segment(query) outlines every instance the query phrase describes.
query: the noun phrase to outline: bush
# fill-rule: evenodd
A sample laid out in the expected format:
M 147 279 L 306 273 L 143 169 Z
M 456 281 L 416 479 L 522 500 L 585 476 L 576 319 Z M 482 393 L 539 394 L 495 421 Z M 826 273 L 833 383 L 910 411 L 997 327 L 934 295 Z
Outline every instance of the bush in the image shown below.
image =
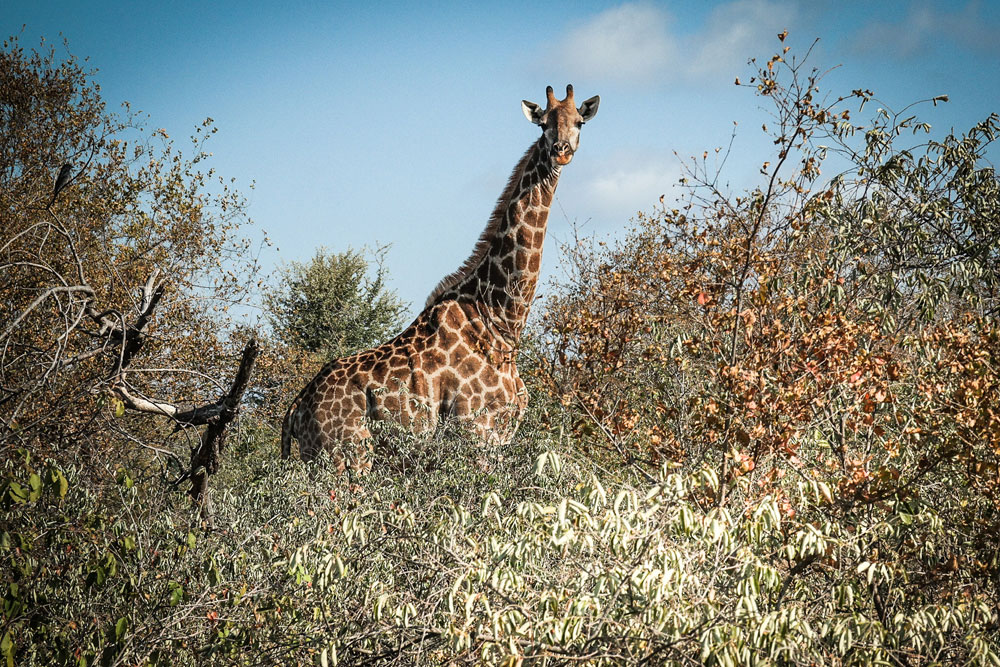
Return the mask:
M 796 552 L 801 533 L 835 540 L 834 552 L 792 557 L 779 568 L 782 577 L 839 586 L 851 580 L 850 567 L 868 573 L 873 562 L 890 569 L 852 592 L 849 613 L 866 615 L 871 607 L 880 633 L 896 633 L 908 618 L 941 617 L 958 596 L 973 604 L 997 605 L 1000 555 L 994 537 L 1000 530 L 1000 414 L 992 407 L 1000 397 L 1000 359 L 996 271 L 1000 240 L 997 176 L 985 158 L 1000 125 L 996 114 L 963 135 L 901 149 L 901 137 L 931 130 L 914 119 L 879 109 L 870 124 L 855 125 L 845 103 L 854 99 L 863 110 L 873 95 L 865 90 L 820 105 L 818 73 L 785 58 L 785 50 L 760 67 L 749 83 L 774 104 L 774 156 L 762 164 L 763 185 L 740 196 L 723 192 L 706 156 L 689 165 L 689 196 L 678 209 L 666 207 L 639 217 L 634 228 L 616 243 L 578 243 L 569 249 L 570 276 L 552 295 L 538 333 L 534 380 L 568 406 L 572 432 L 641 479 L 665 463 L 688 475 L 709 464 L 720 484 L 701 500 L 705 508 L 746 513 L 771 498 L 783 512 L 784 528 L 774 550 Z M 812 507 L 789 480 L 817 489 L 826 502 Z M 847 169 L 832 178 L 820 178 L 824 158 Z M 916 643 L 893 658 L 904 663 L 906 650 L 927 656 Z M 925 641 L 927 628 L 907 630 Z M 851 545 L 846 569 L 842 545 Z
M 246 433 L 226 470 L 216 480 L 213 526 L 199 524 L 168 488 L 121 470 L 117 487 L 98 496 L 79 486 L 73 471 L 59 473 L 33 461 L 11 462 L 5 469 L 3 567 L 13 577 L 7 588 L 5 651 L 20 664 L 213 664 L 466 662 L 476 664 L 518 664 L 527 658 L 553 663 L 582 660 L 592 663 L 701 661 L 712 664 L 783 663 L 907 663 L 932 654 L 942 661 L 998 664 L 998 614 L 993 600 L 982 597 L 975 574 L 949 564 L 952 518 L 929 503 L 890 501 L 884 513 L 871 513 L 848 525 L 830 518 L 833 491 L 821 481 L 799 477 L 778 479 L 774 492 L 733 510 L 710 503 L 721 482 L 711 466 L 680 474 L 664 467 L 650 484 L 600 481 L 613 477 L 567 448 L 533 433 L 482 467 L 473 446 L 462 439 L 436 442 L 452 455 L 435 459 L 433 474 L 377 472 L 357 478 L 335 475 L 331 469 L 278 460 L 270 442 Z M 429 443 L 408 438 L 394 442 L 413 465 Z M 909 559 L 894 560 L 888 545 L 920 536 Z M 933 573 L 938 584 L 914 590 L 909 579 L 920 572 Z
M 188 221 L 207 221 L 183 166 L 135 172 L 110 153 L 105 183 L 86 170 L 72 197 L 47 208 L 38 165 L 8 172 L 26 204 L 10 214 L 22 227 L 3 247 L 8 256 L 7 308 L 29 326 L 9 327 L 3 387 L 0 472 L 0 553 L 3 605 L 0 650 L 8 664 L 75 665 L 526 663 L 885 664 L 959 663 L 1000 665 L 1000 423 L 1000 332 L 996 322 L 997 182 L 983 156 L 999 124 L 995 116 L 963 136 L 904 150 L 894 145 L 917 121 L 879 112 L 870 125 L 853 125 L 848 110 L 816 103 L 820 78 L 780 53 L 761 66 L 750 83 L 775 103 L 777 154 L 761 167 L 766 183 L 745 195 L 722 193 L 704 158 L 691 167 L 689 200 L 649 213 L 619 243 L 580 245 L 569 254 L 571 280 L 556 289 L 542 321 L 523 349 L 533 404 L 512 444 L 488 450 L 459 431 L 421 437 L 385 431 L 374 473 L 338 476 L 330 466 L 278 460 L 274 413 L 286 379 L 309 363 L 309 353 L 286 345 L 262 359 L 263 378 L 250 388 L 254 408 L 237 423 L 226 466 L 213 475 L 213 497 L 194 509 L 176 489 L 186 473 L 175 452 L 202 438 L 191 427 L 172 434 L 125 413 L 106 390 L 111 352 L 61 324 L 89 314 L 80 300 L 55 301 L 52 311 L 33 306 L 56 275 L 73 277 L 82 251 L 140 281 L 157 268 L 179 275 L 179 313 L 191 313 L 193 270 L 182 247 L 221 259 L 224 235 L 207 242 Z M 213 318 L 158 321 L 148 354 L 190 361 L 191 350 L 208 349 L 219 366 L 250 331 L 228 330 L 221 340 Z M 61 222 L 60 206 L 119 234 L 115 253 L 106 258 Z M 148 205 L 166 212 L 162 256 L 131 231 Z M 133 314 L 128 284 L 112 276 L 102 297 Z M 158 392 L 198 395 L 200 384 L 167 375 L 154 385 Z M 98 194 L 111 186 L 136 198 L 108 217 Z M 824 153 L 854 167 L 834 179 L 819 179 Z M 40 85 L 49 62 L 35 58 L 24 76 Z M 50 230 L 61 244 L 37 243 L 32 224 Z M 140 191 L 158 173 L 171 184 L 166 190 Z M 222 279 L 220 294 L 238 294 L 240 281 Z M 872 94 L 857 90 L 851 98 L 864 108 Z M 191 328 L 208 347 L 188 347 Z

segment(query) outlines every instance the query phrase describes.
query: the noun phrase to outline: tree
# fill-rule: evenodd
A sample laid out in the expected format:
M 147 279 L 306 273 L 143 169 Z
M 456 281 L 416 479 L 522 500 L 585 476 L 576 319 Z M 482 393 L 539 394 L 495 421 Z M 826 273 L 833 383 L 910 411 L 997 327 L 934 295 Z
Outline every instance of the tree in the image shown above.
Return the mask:
M 643 480 L 659 467 L 709 475 L 712 488 L 690 495 L 700 506 L 743 513 L 773 502 L 786 535 L 770 544 L 768 557 L 782 577 L 768 611 L 780 611 L 788 593 L 832 588 L 862 595 L 868 609 L 848 608 L 843 623 L 876 625 L 894 637 L 883 643 L 900 652 L 914 632 L 904 621 L 923 608 L 946 617 L 968 600 L 997 608 L 1000 557 L 995 538 L 1000 525 L 1000 327 L 997 316 L 1000 246 L 1000 183 L 988 157 L 1000 130 L 1000 118 L 995 113 L 963 134 L 934 139 L 908 108 L 895 114 L 862 89 L 840 98 L 820 96 L 822 74 L 782 50 L 756 68 L 748 84 L 772 106 L 767 126 L 775 154 L 762 157 L 761 184 L 745 193 L 727 192 L 708 152 L 688 163 L 686 197 L 674 208 L 667 203 L 646 215 L 618 242 L 571 245 L 569 279 L 551 291 L 539 332 L 541 359 L 532 366 L 536 377 L 569 411 L 551 411 L 582 438 L 607 447 L 609 459 L 632 466 Z M 975 644 L 953 636 L 947 651 L 976 653 Z M 987 624 L 976 627 L 985 637 L 996 628 Z M 840 174 L 821 176 L 837 164 Z
M 402 317 L 408 307 L 386 286 L 387 273 L 382 262 L 387 248 L 381 248 L 374 253 L 375 265 L 374 277 L 370 275 L 369 263 L 363 253 L 350 249 L 341 253 L 331 253 L 321 247 L 309 262 L 292 262 L 282 269 L 278 284 L 265 297 L 271 323 L 279 339 L 285 343 L 332 359 L 378 344 L 397 332 L 403 324 Z
M 126 106 L 123 114 L 109 113 L 91 76 L 71 54 L 59 59 L 54 48 L 28 52 L 12 37 L 0 52 L 0 324 L 0 450 L 7 455 L 17 449 L 69 462 L 116 461 L 123 465 L 163 457 L 179 476 L 191 475 L 198 466 L 212 470 L 206 459 L 193 466 L 185 461 L 187 445 L 205 444 L 196 427 L 213 421 L 217 433 L 236 412 L 243 392 L 226 392 L 240 349 L 251 336 L 229 336 L 227 305 L 245 300 L 257 267 L 239 230 L 246 218 L 242 196 L 204 167 L 204 142 L 215 132 L 210 118 L 194 131 L 191 156 L 180 154 L 164 130 L 147 128 L 143 117 Z M 172 419 L 180 436 L 165 436 L 154 422 Z M 158 420 L 125 418 L 125 411 L 158 415 Z M 254 351 L 241 374 L 244 387 L 253 364 Z

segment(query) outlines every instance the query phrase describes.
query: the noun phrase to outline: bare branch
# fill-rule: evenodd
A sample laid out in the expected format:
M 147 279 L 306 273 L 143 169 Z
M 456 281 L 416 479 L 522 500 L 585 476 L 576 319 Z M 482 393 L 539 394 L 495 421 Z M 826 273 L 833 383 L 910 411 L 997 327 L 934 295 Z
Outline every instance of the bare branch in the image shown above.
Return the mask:
M 218 418 L 211 422 L 203 435 L 201 445 L 192 455 L 191 464 L 192 489 L 188 492 L 193 499 L 204 503 L 207 499 L 207 484 L 208 476 L 217 472 L 219 464 L 219 456 L 224 447 L 229 425 L 238 413 L 242 398 L 248 385 L 256 359 L 259 353 L 259 347 L 255 339 L 251 339 L 244 349 L 238 370 L 229 391 L 218 403 L 222 408 Z
M 36 298 L 7 328 L 0 336 L 0 341 L 7 339 L 13 332 L 21 321 L 48 298 L 61 293 L 68 293 L 81 292 L 85 294 L 90 298 L 94 297 L 94 292 L 92 288 L 86 285 L 74 285 L 70 286 L 59 286 L 51 287 Z

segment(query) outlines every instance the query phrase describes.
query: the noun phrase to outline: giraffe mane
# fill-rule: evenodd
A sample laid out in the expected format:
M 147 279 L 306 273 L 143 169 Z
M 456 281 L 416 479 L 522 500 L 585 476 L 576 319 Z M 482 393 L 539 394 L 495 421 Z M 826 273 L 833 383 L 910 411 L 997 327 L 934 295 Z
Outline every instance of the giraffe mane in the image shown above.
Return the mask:
M 519 191 L 521 178 L 533 152 L 539 146 L 537 141 L 525 153 L 512 172 L 506 185 L 498 200 L 486 226 L 475 245 L 472 253 L 458 269 L 442 279 L 430 294 L 425 303 L 425 308 L 430 306 L 445 292 L 453 287 L 476 270 L 487 254 L 498 229 L 503 221 L 511 200 Z

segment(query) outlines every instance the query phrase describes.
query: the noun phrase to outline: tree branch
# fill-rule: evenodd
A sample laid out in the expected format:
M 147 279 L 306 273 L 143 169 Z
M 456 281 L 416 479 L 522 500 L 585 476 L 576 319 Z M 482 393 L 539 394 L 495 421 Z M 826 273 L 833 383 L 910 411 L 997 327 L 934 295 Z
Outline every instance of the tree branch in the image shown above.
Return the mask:
M 251 339 L 244 348 L 240 364 L 229 391 L 216 403 L 221 409 L 217 418 L 212 420 L 203 434 L 200 447 L 192 453 L 191 464 L 191 473 L 192 487 L 189 492 L 193 500 L 204 503 L 207 499 L 207 486 L 208 476 L 217 472 L 219 465 L 219 456 L 224 448 L 229 425 L 238 414 L 243 395 L 247 389 L 254 365 L 259 352 L 259 347 L 255 339 Z
M 82 292 L 87 295 L 88 299 L 93 297 L 94 293 L 93 289 L 86 285 L 70 285 L 68 286 L 57 286 L 50 288 L 37 297 L 4 331 L 0 336 L 0 341 L 8 338 L 23 319 L 48 298 L 59 293 L 65 293 Z

